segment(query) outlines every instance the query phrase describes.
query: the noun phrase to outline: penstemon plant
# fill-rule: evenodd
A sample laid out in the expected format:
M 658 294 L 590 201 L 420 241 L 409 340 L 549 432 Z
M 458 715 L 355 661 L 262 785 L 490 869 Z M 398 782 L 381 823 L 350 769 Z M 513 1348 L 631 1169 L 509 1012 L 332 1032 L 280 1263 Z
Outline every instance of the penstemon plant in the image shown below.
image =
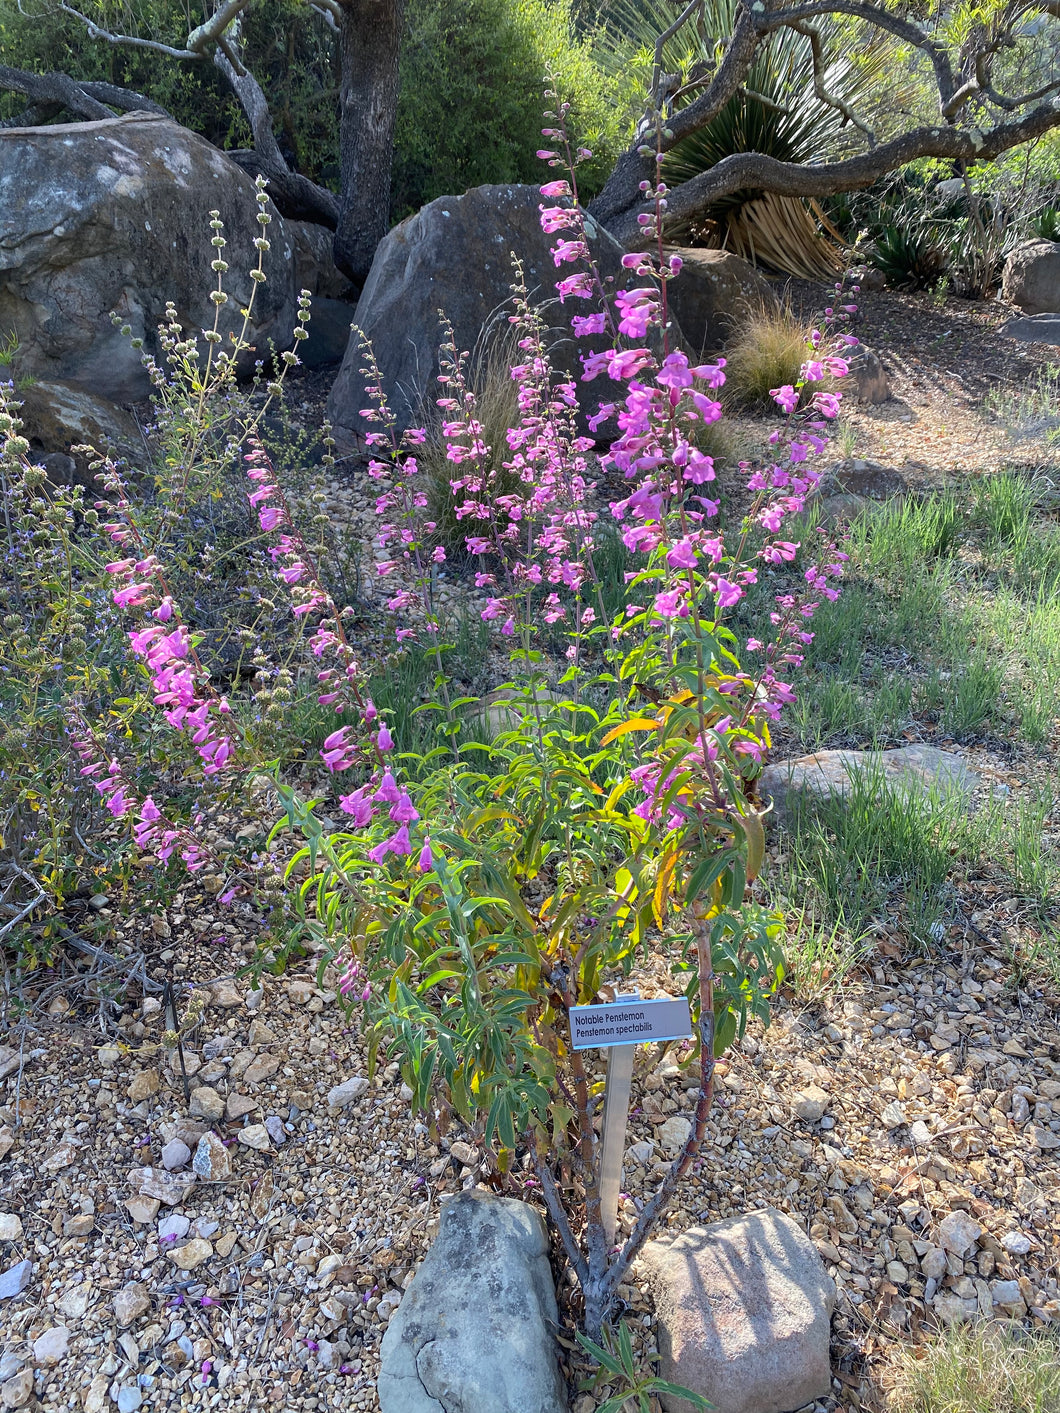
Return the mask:
M 792 564 L 801 546 L 783 534 L 819 481 L 813 465 L 838 410 L 850 305 L 830 310 L 827 328 L 813 332 L 799 382 L 773 391 L 785 420 L 772 437 L 773 464 L 742 467 L 749 503 L 732 536 L 721 529 L 713 460 L 698 447 L 704 429 L 720 417 L 724 362 L 694 364 L 673 337 L 666 292 L 681 263 L 664 249 L 665 184 L 645 184 L 643 223 L 654 249 L 623 257 L 633 286 L 610 294 L 589 256 L 576 172 L 590 154 L 567 141 L 565 105 L 556 105 L 542 158 L 562 173 L 542 185 L 541 226 L 554 235 L 559 300 L 574 302 L 573 333 L 609 344 L 582 357 L 584 382 L 606 377 L 614 390 L 587 425 L 609 439 L 603 450 L 582 430 L 575 382 L 554 373 L 541 316 L 530 302 L 516 261 L 512 322 L 518 412 L 500 450 L 486 444 L 464 357 L 451 337 L 443 347 L 440 405 L 455 517 L 475 527 L 466 538 L 482 617 L 509 663 L 493 740 L 483 728 L 490 703 L 462 696 L 450 672 L 436 578 L 447 553 L 429 513 L 420 428 L 400 433 L 367 344 L 369 477 L 378 485 L 377 573 L 388 583 L 396 649 L 433 660 L 437 693 L 419 709 L 435 726 L 434 745 L 410 751 L 375 704 L 349 621 L 253 424 L 233 435 L 245 468 L 247 509 L 256 522 L 278 593 L 287 594 L 318 705 L 334 716 L 319 756 L 332 784 L 308 801 L 267 761 L 245 712 L 213 686 L 154 544 L 145 536 L 119 478 L 108 468 L 105 531 L 122 551 L 108 566 L 114 605 L 138 616 L 128 642 L 148 681 L 151 703 L 187 744 L 184 769 L 208 791 L 269 768 L 283 807 L 265 858 L 285 857 L 286 943 L 313 949 L 348 1003 L 363 1005 L 372 1065 L 383 1052 L 397 1059 L 414 1101 L 437 1134 L 458 1120 L 479 1137 L 500 1183 L 544 1200 L 583 1298 L 586 1333 L 598 1341 L 621 1280 L 704 1147 L 717 1057 L 768 1009 L 783 975 L 782 918 L 750 897 L 764 854 L 764 827 L 754 787 L 821 598 L 834 599 L 845 556 L 822 540 L 797 592 L 777 596 L 771 641 L 739 640 L 733 619 L 759 573 Z M 606 1239 L 598 1170 L 602 1072 L 570 1043 L 570 1009 L 611 997 L 649 958 L 662 961 L 691 1004 L 696 1036 L 682 1062 L 699 1068 L 690 1133 L 653 1195 L 623 1221 L 618 1246 Z M 136 845 L 197 870 L 208 860 L 192 829 L 140 795 L 81 719 L 71 718 L 74 747 L 111 815 L 133 821 Z M 614 523 L 631 564 L 621 609 L 609 608 L 600 567 L 604 515 Z M 251 869 L 209 856 L 227 902 L 260 902 L 264 885 Z M 191 341 L 176 341 L 177 376 L 199 378 Z M 317 810 L 331 800 L 349 824 L 336 831 Z M 610 502 L 601 493 L 601 476 L 626 483 Z M 185 484 L 196 474 L 192 455 L 181 466 Z

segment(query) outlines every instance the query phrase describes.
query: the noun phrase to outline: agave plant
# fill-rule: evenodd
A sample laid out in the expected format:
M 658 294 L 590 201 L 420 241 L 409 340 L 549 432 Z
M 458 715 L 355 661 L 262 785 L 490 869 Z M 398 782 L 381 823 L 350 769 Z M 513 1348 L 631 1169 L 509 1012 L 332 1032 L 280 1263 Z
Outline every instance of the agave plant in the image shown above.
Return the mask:
M 769 37 L 760 49 L 743 87 L 705 127 L 681 141 L 668 153 L 662 172 L 673 185 L 686 181 L 736 153 L 755 152 L 798 164 L 819 163 L 843 148 L 843 114 L 816 98 L 810 40 L 794 30 L 784 29 Z M 712 229 L 670 230 L 670 236 L 723 245 L 786 274 L 829 276 L 842 264 L 837 232 L 828 225 L 816 204 L 744 190 L 718 201 L 712 213 Z M 657 38 L 674 22 L 674 8 L 664 0 L 613 0 L 603 9 L 598 58 L 614 74 L 625 72 L 632 87 L 628 101 L 643 110 L 649 95 Z M 684 25 L 662 48 L 662 65 L 681 106 L 680 88 L 716 65 L 735 21 L 738 0 L 707 0 L 698 23 Z M 841 51 L 822 74 L 826 89 L 854 109 L 869 99 L 883 77 L 890 50 L 882 43 L 854 46 L 848 21 L 831 17 L 814 21 L 826 49 Z

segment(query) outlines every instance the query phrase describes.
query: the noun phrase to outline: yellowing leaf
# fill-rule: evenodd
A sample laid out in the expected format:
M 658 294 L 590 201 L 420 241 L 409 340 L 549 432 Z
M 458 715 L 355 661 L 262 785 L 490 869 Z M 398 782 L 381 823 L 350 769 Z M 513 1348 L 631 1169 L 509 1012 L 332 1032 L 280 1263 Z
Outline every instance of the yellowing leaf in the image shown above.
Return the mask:
M 626 734 L 636 731 L 654 731 L 658 729 L 658 720 L 643 718 L 635 718 L 622 723 L 609 731 L 602 739 L 602 744 L 606 744 Z

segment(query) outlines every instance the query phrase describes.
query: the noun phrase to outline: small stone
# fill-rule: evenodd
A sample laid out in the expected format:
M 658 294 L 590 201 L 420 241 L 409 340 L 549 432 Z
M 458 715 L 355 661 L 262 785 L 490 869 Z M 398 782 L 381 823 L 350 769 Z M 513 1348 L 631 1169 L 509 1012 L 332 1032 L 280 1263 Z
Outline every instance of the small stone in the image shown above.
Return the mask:
M 94 1378 L 85 1394 L 84 1403 L 84 1413 L 103 1413 L 107 1402 L 110 1379 L 108 1375 L 100 1374 Z
M 127 1092 L 130 1102 L 136 1104 L 144 1101 L 159 1092 L 160 1085 L 160 1075 L 157 1069 L 152 1068 L 139 1071 L 131 1078 Z
M 200 1217 L 195 1220 L 194 1229 L 197 1235 L 207 1240 L 213 1236 L 219 1228 L 219 1222 L 204 1217 Z
M 108 895 L 104 893 L 95 893 L 89 899 L 89 907 L 96 911 L 100 911 L 108 906 L 109 899 Z
M 327 1096 L 329 1107 L 341 1109 L 346 1107 L 366 1092 L 369 1087 L 369 1081 L 362 1077 L 354 1077 L 331 1089 Z
M 274 1144 L 278 1146 L 286 1142 L 287 1138 L 287 1134 L 282 1119 L 275 1115 L 266 1118 L 265 1123 L 265 1127 Z
M 403 1082 L 399 1091 L 399 1096 L 403 1102 L 410 1103 L 414 1097 L 414 1092 L 408 1084 Z
M 945 1324 L 952 1325 L 966 1322 L 969 1318 L 969 1313 L 960 1297 L 950 1292 L 940 1292 L 934 1298 L 932 1305 L 933 1310 Z
M 916 1146 L 926 1146 L 932 1142 L 932 1135 L 925 1121 L 920 1118 L 909 1126 L 909 1136 L 912 1143 Z
M 240 1129 L 237 1135 L 238 1141 L 246 1146 L 259 1151 L 269 1151 L 272 1146 L 269 1134 L 264 1124 L 256 1124 Z
M 232 980 L 223 980 L 215 983 L 210 989 L 211 1003 L 214 1007 L 223 1008 L 231 1008 L 240 1006 L 243 1002 L 243 996 L 237 984 Z
M 903 1106 L 896 1100 L 887 1104 L 881 1114 L 881 1119 L 885 1128 L 892 1130 L 906 1123 L 906 1115 Z
M 316 989 L 312 982 L 301 980 L 295 980 L 288 984 L 287 993 L 289 998 L 295 1005 L 305 1005 L 311 1000 L 315 993 Z
M 264 991 L 260 989 L 248 991 L 245 999 L 245 1003 L 248 1009 L 253 1012 L 258 1010 L 263 1002 L 264 998 Z
M 7 1156 L 14 1143 L 14 1131 L 7 1125 L 3 1125 L 0 1129 L 0 1159 Z
M 5 1408 L 14 1409 L 22 1407 L 29 1402 L 33 1394 L 34 1381 L 32 1368 L 26 1367 L 5 1382 L 0 1387 L 0 1397 Z
M 120 1327 L 126 1327 L 150 1309 L 151 1305 L 150 1297 L 145 1286 L 139 1283 L 131 1283 L 115 1294 L 113 1304 L 116 1321 Z
M 206 1240 L 196 1237 L 167 1253 L 168 1257 L 179 1269 L 187 1271 L 194 1270 L 214 1254 L 212 1245 Z
M 796 1095 L 793 1104 L 793 1110 L 797 1118 L 810 1123 L 818 1123 L 823 1117 L 830 1102 L 830 1097 L 826 1091 L 815 1085 L 811 1085 L 804 1091 Z
M 125 1383 L 119 1386 L 116 1402 L 117 1402 L 118 1413 L 136 1413 L 142 1402 L 142 1395 L 137 1383 Z
M 231 1122 L 239 1119 L 259 1108 L 258 1102 L 248 1096 L 238 1093 L 230 1093 L 226 1103 L 226 1118 Z
M 651 1141 L 643 1140 L 630 1145 L 629 1156 L 635 1163 L 646 1167 L 651 1161 L 655 1150 L 654 1145 Z
M 173 1213 L 166 1216 L 158 1225 L 158 1235 L 163 1240 L 173 1238 L 181 1241 L 187 1236 L 191 1226 L 190 1219 L 184 1214 Z
M 939 1224 L 939 1240 L 943 1248 L 962 1258 L 973 1249 L 982 1232 L 982 1227 L 965 1212 L 960 1209 L 946 1215 Z
M 246 1082 L 250 1084 L 260 1083 L 275 1074 L 280 1066 L 280 1060 L 277 1056 L 265 1055 L 257 1058 L 246 1070 L 243 1077 Z
M 26 1259 L 9 1268 L 0 1275 L 0 1299 L 12 1298 L 22 1293 L 29 1283 L 33 1269 L 32 1260 Z
M 175 1339 L 167 1344 L 163 1352 L 163 1360 L 166 1365 L 178 1370 L 184 1368 L 190 1361 L 190 1357 Z
M 1052 1150 L 1060 1147 L 1060 1134 L 1054 1133 L 1038 1123 L 1031 1126 L 1031 1135 L 1034 1146 L 1041 1151 Z
M 190 1102 L 190 1112 L 192 1116 L 198 1116 L 213 1122 L 219 1121 L 225 1113 L 225 1101 L 216 1090 L 208 1086 L 199 1086 L 191 1091 Z
M 255 1018 L 251 1023 L 249 1031 L 249 1044 L 255 1047 L 276 1042 L 277 1036 L 261 1019 Z
M 1000 1244 L 1007 1253 L 1014 1255 L 1025 1255 L 1031 1250 L 1032 1244 L 1031 1239 L 1021 1231 L 1013 1231 L 1007 1233 L 1000 1238 Z
M 1016 1126 L 1021 1127 L 1027 1122 L 1030 1116 L 1030 1107 L 1029 1102 L 1025 1095 L 1016 1092 L 1011 1100 L 1010 1117 Z
M 103 1046 L 97 1053 L 97 1058 L 101 1066 L 108 1068 L 117 1064 L 121 1058 L 121 1052 L 119 1048 L 115 1046 Z
M 990 1283 L 990 1291 L 993 1305 L 1016 1318 L 1021 1318 L 1026 1312 L 1026 1304 L 1023 1298 L 1019 1282 L 1016 1280 L 998 1281 Z
M 90 1214 L 79 1214 L 64 1220 L 62 1229 L 64 1237 L 72 1238 L 79 1237 L 86 1237 L 93 1232 L 95 1224 L 95 1216 Z
M 187 1145 L 180 1139 L 174 1138 L 163 1147 L 161 1155 L 163 1165 L 167 1171 L 173 1172 L 186 1166 L 191 1158 L 191 1152 Z
M 905 1265 L 901 1262 L 897 1260 L 892 1260 L 886 1264 L 886 1272 L 889 1279 L 896 1284 L 903 1284 L 907 1282 L 909 1277 L 909 1272 Z
M 88 1310 L 92 1297 L 92 1287 L 86 1282 L 67 1291 L 58 1302 L 60 1311 L 69 1319 L 80 1320 Z
M 940 1246 L 930 1245 L 920 1258 L 921 1269 L 925 1277 L 939 1281 L 945 1276 L 948 1268 L 946 1254 Z
M 479 1155 L 476 1149 L 465 1142 L 457 1141 L 452 1144 L 450 1151 L 454 1159 L 465 1168 L 472 1168 L 477 1166 L 479 1161 Z
M 139 1196 L 124 1200 L 124 1205 L 132 1221 L 137 1224 L 142 1225 L 152 1222 L 155 1218 L 160 1206 L 159 1199 Z
M 229 1151 L 219 1137 L 212 1133 L 206 1133 L 199 1139 L 192 1165 L 195 1172 L 201 1177 L 210 1181 L 220 1181 L 229 1178 L 232 1172 L 232 1159 Z
M 0 1214 L 0 1241 L 15 1241 L 21 1238 L 23 1231 L 23 1225 L 21 1219 L 16 1214 Z
M 72 1165 L 76 1161 L 79 1151 L 79 1145 L 72 1140 L 68 1139 L 58 1145 L 43 1161 L 40 1166 L 42 1171 L 50 1173 L 57 1172 Z
M 190 1193 L 196 1181 L 195 1172 L 168 1173 L 165 1169 L 147 1167 L 131 1170 L 129 1177 L 130 1185 L 143 1196 L 153 1197 L 171 1206 L 179 1205 Z
M 672 1115 L 658 1128 L 658 1135 L 659 1141 L 664 1150 L 669 1153 L 675 1153 L 682 1148 L 687 1141 L 692 1129 L 689 1119 L 679 1115 Z
M 67 1355 L 71 1332 L 68 1327 L 60 1325 L 48 1329 L 35 1339 L 32 1346 L 34 1362 L 38 1365 L 55 1366 Z

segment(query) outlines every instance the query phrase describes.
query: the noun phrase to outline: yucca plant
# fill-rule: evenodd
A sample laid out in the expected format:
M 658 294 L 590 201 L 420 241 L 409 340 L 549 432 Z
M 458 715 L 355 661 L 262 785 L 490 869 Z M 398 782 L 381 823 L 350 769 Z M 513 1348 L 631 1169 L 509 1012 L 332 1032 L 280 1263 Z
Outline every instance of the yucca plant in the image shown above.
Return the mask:
M 769 37 L 759 50 L 743 87 L 704 128 L 686 138 L 668 153 L 662 172 L 670 185 L 684 183 L 732 154 L 754 152 L 801 164 L 821 162 L 843 148 L 843 115 L 815 97 L 810 40 L 793 30 L 784 29 Z M 842 266 L 838 233 L 828 225 L 817 204 L 745 190 L 720 200 L 713 208 L 709 227 L 668 233 L 730 248 L 750 259 L 784 273 L 827 277 Z M 613 0 L 603 9 L 598 61 L 616 74 L 624 72 L 634 88 L 628 100 L 642 111 L 648 97 L 657 38 L 675 19 L 674 7 L 663 0 Z M 853 46 L 848 20 L 819 17 L 814 23 L 828 50 L 845 34 L 842 57 L 834 59 L 823 73 L 826 88 L 854 109 L 870 98 L 884 74 L 890 51 L 882 42 Z M 724 37 L 732 33 L 738 0 L 708 0 L 700 23 L 684 25 L 662 48 L 662 69 L 676 76 L 675 89 L 718 63 Z

